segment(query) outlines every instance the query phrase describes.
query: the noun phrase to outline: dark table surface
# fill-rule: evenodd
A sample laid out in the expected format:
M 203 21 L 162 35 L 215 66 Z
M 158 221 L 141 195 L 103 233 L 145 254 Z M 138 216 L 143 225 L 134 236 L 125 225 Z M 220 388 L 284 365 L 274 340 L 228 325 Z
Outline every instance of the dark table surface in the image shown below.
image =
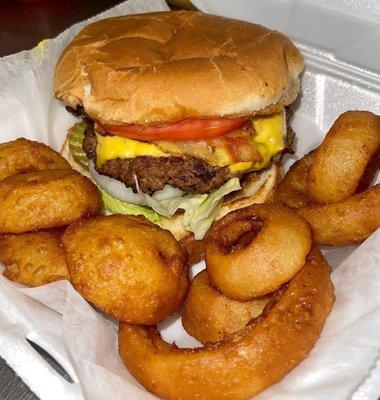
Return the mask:
M 33 48 L 42 39 L 54 37 L 74 23 L 99 13 L 119 3 L 121 0 L 0 0 L 1 11 L 0 12 L 0 56 L 11 54 L 23 50 Z

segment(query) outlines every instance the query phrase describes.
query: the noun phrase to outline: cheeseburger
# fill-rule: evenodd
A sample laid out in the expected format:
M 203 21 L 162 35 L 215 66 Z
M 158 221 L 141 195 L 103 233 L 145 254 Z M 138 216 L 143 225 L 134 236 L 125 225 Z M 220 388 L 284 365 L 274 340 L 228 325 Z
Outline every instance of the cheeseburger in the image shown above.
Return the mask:
M 66 104 L 67 109 L 83 119 L 71 129 L 63 152 L 76 169 L 80 169 L 94 180 L 101 190 L 105 210 L 121 213 L 141 214 L 170 230 L 179 239 L 193 232 L 197 239 L 202 238 L 213 221 L 233 209 L 264 201 L 276 182 L 281 154 L 291 150 L 293 136 L 287 121 L 287 108 L 299 94 L 299 75 L 303 68 L 303 60 L 297 48 L 282 34 L 254 24 L 196 12 L 181 11 L 122 16 L 105 19 L 88 25 L 75 37 L 62 54 L 56 68 L 54 83 L 54 95 Z

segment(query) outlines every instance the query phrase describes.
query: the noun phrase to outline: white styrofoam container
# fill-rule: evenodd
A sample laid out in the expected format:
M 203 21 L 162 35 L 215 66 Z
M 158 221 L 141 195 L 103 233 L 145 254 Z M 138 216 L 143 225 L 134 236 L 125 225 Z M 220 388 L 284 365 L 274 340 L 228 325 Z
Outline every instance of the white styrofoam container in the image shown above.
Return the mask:
M 380 57 L 379 44 L 380 0 L 369 0 L 192 0 L 195 5 L 203 11 L 256 22 L 282 31 L 294 40 L 304 55 L 306 66 L 302 79 L 302 95 L 298 101 L 293 126 L 297 134 L 297 156 L 302 155 L 317 145 L 331 124 L 339 114 L 349 109 L 364 109 L 380 114 Z M 0 277 L 0 353 L 42 400 L 61 399 L 152 399 L 131 377 L 115 355 L 116 340 L 114 326 L 95 312 L 64 281 L 34 289 L 20 288 Z M 341 352 L 341 380 L 333 382 L 334 397 L 329 386 L 312 391 L 303 394 L 302 400 L 314 400 L 317 391 L 319 400 L 342 399 L 375 400 L 380 392 L 380 367 L 378 362 L 380 322 L 380 285 L 369 268 L 360 270 L 360 277 L 351 272 L 358 267 L 355 257 L 334 271 L 333 277 L 337 290 L 337 301 L 321 340 L 312 355 L 299 367 L 308 372 L 313 383 L 313 365 L 320 349 L 339 324 L 342 314 L 346 319 L 339 338 L 341 343 L 331 345 L 332 350 Z M 47 44 L 45 53 L 30 51 L 0 59 L 0 128 L 1 142 L 23 136 L 42 141 L 59 150 L 68 128 L 74 120 L 51 95 L 51 82 L 55 63 L 64 46 L 78 30 L 78 25 Z M 25 341 L 25 337 L 31 338 L 56 358 L 74 378 L 74 384 L 68 384 L 41 360 Z M 165 324 L 164 336 L 184 345 L 189 342 L 178 322 Z M 359 247 L 361 259 L 370 253 L 373 247 L 380 247 L 378 234 Z M 123 3 L 107 15 L 117 15 L 130 10 L 140 2 L 136 0 Z M 165 5 L 158 0 L 143 0 L 142 12 L 157 7 L 165 10 Z M 331 265 L 338 266 L 348 251 L 328 254 Z M 289 375 L 283 383 L 281 399 L 293 398 L 286 385 L 293 378 Z M 260 395 L 260 399 L 271 399 L 272 388 Z M 346 387 L 354 369 L 353 388 Z M 364 344 L 354 342 L 359 335 Z M 339 317 L 333 314 L 341 306 Z M 344 284 L 349 285 L 349 292 L 345 291 Z M 357 332 L 354 337 L 350 337 L 350 331 Z M 361 292 L 364 284 L 368 293 Z
M 301 51 L 305 60 L 305 69 L 302 79 L 301 95 L 293 123 L 299 141 L 307 141 L 307 151 L 319 143 L 319 138 L 311 133 L 316 131 L 325 132 L 340 113 L 348 110 L 361 109 L 380 114 L 380 0 L 206 0 L 192 0 L 193 4 L 201 11 L 260 24 L 280 31 L 290 37 Z M 305 148 L 300 142 L 298 148 Z

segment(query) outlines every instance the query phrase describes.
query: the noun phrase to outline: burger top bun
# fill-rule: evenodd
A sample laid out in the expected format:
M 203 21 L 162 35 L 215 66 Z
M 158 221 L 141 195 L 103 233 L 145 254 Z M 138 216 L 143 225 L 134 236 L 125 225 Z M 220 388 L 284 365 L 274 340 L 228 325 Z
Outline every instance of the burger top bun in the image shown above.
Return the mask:
M 62 54 L 56 68 L 54 83 L 54 95 L 71 107 L 83 106 L 89 116 L 104 124 L 152 124 L 169 123 L 188 118 L 225 117 L 272 113 L 293 102 L 299 92 L 299 75 L 303 68 L 302 56 L 290 40 L 278 32 L 246 22 L 191 11 L 152 13 L 109 18 L 88 25 L 75 37 Z

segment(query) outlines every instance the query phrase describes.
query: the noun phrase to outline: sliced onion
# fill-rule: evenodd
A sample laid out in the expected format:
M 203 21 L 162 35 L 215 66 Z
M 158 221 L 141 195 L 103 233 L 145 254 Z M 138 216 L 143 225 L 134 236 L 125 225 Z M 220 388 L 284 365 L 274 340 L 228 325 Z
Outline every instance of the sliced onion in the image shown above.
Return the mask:
M 98 173 L 95 169 L 94 162 L 91 160 L 89 160 L 89 170 L 94 179 L 98 185 L 108 193 L 114 197 L 120 200 L 130 203 L 138 205 L 149 205 L 144 197 L 149 195 L 145 194 L 144 196 L 134 192 L 131 187 L 126 187 L 124 183 L 121 182 L 116 179 Z M 155 192 L 151 197 L 158 201 L 184 196 L 184 192 L 180 190 L 169 185 L 165 185 L 163 189 Z

